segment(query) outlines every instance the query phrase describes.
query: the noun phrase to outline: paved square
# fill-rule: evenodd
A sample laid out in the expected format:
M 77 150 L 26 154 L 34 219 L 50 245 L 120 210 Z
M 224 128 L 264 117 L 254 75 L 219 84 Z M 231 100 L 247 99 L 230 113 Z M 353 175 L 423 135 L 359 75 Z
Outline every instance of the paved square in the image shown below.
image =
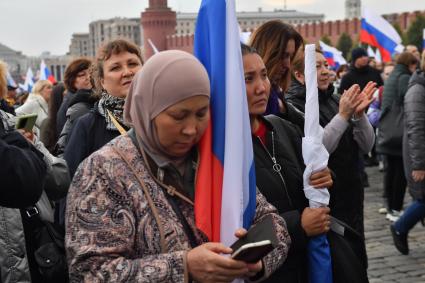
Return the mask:
M 410 233 L 408 238 L 410 251 L 409 255 L 405 256 L 398 252 L 394 246 L 389 228 L 390 222 L 385 219 L 385 214 L 379 214 L 377 210 L 382 206 L 383 202 L 382 194 L 383 190 L 383 174 L 379 172 L 377 167 L 373 167 L 366 170 L 369 176 L 370 187 L 365 188 L 365 231 L 367 251 L 369 260 L 369 267 L 368 271 L 369 277 L 371 283 L 391 283 L 400 282 L 407 283 L 412 282 L 416 283 L 425 282 L 425 229 L 419 222 Z M 410 195 L 406 191 L 405 206 L 409 205 L 411 200 Z

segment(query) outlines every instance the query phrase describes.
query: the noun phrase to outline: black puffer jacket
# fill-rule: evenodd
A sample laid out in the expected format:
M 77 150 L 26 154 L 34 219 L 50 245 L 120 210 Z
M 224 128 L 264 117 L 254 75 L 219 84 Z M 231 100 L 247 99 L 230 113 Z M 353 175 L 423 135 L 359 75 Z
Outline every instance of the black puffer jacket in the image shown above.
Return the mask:
M 335 174 L 335 178 L 333 187 L 330 191 L 331 196 L 330 201 L 331 215 L 346 223 L 359 233 L 360 235 L 364 235 L 363 212 L 364 190 L 361 181 L 361 173 L 359 167 L 359 147 L 357 143 L 354 139 L 353 128 L 351 122 L 347 129 L 342 136 L 337 147 L 329 157 L 328 166 Z M 339 104 L 340 96 L 333 93 L 335 88 L 331 85 L 326 92 L 319 91 L 319 121 L 321 126 L 325 127 L 339 111 Z M 286 100 L 300 110 L 304 112 L 305 102 L 305 88 L 298 85 L 294 81 L 287 93 Z M 366 253 L 364 243 L 359 242 L 357 247 L 354 248 L 365 265 L 367 264 Z
M 258 138 L 253 135 L 253 145 L 256 170 L 256 178 L 257 186 L 261 192 L 271 204 L 277 208 L 280 215 L 285 219 L 290 236 L 292 241 L 288 256 L 283 265 L 268 279 L 264 282 L 290 282 L 288 283 L 308 282 L 308 267 L 306 249 L 308 239 L 301 225 L 301 215 L 304 209 L 309 206 L 303 191 L 303 176 L 304 166 L 301 149 L 301 142 L 302 135 L 297 126 L 274 115 L 271 115 L 262 120 L 268 129 L 266 136 L 266 142 L 265 146 L 270 153 L 273 154 L 273 141 L 274 139 L 275 156 L 278 162 L 282 167 L 281 173 L 283 178 L 283 181 L 278 173 L 273 170 L 273 163 L 271 158 Z
M 92 95 L 92 91 L 87 89 L 79 89 L 70 99 L 69 106 L 66 112 L 66 121 L 60 134 L 56 146 L 55 150 L 55 154 L 61 156 L 65 149 L 67 143 L 73 126 L 76 119 L 88 113 L 93 106 L 97 99 Z
M 414 182 L 412 176 L 412 170 L 425 170 L 425 74 L 421 71 L 416 71 L 413 75 L 409 83 L 409 87 L 406 95 L 404 99 L 404 124 L 403 147 L 403 154 L 405 173 L 408 181 L 410 192 L 413 198 L 417 200 L 425 200 L 425 181 L 419 182 Z

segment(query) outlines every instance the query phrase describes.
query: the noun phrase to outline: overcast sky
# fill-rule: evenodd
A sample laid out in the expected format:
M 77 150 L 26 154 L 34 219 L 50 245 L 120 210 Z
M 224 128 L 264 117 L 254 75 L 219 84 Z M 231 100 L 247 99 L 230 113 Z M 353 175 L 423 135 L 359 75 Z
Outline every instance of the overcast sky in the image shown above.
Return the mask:
M 88 32 L 88 25 L 91 21 L 119 16 L 124 17 L 138 17 L 148 4 L 148 0 L 0 0 L 0 43 L 4 44 L 27 55 L 39 55 L 44 51 L 49 51 L 54 54 L 65 54 L 68 50 L 72 33 L 79 32 Z M 344 15 L 344 0 L 287 0 L 287 8 L 301 11 L 325 14 L 325 20 L 343 19 Z M 381 14 L 406 11 L 425 10 L 425 0 L 363 0 L 362 3 Z M 276 8 L 283 8 L 284 0 L 236 0 L 237 11 L 253 11 L 261 7 L 265 10 L 272 10 Z M 189 12 L 197 12 L 202 0 L 168 0 L 169 5 L 176 11 Z

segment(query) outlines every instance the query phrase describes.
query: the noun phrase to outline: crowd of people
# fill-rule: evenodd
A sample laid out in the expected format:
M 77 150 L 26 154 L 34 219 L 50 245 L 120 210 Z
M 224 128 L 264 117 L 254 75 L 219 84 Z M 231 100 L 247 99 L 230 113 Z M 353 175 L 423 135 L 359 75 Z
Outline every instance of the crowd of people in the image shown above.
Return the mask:
M 306 95 L 304 40 L 293 27 L 275 19 L 261 25 L 241 48 L 255 165 L 257 191 L 254 226 L 267 217 L 271 217 L 277 239 L 273 251 L 257 262 L 246 262 L 228 257 L 232 249 L 220 243 L 214 243 L 196 226 L 194 212 L 196 171 L 199 160 L 198 144 L 206 130 L 210 119 L 210 79 L 203 65 L 191 54 L 177 50 L 159 52 L 144 62 L 140 48 L 124 38 L 107 42 L 98 51 L 94 59 L 78 58 L 68 64 L 63 81 L 53 85 L 49 80 L 39 80 L 28 96 L 16 94 L 16 88 L 7 85 L 5 64 L 0 61 L 0 147 L 2 187 L 0 191 L 0 282 L 230 282 L 238 278 L 253 282 L 309 282 L 308 244 L 311 237 L 326 234 L 330 245 L 334 282 L 368 282 L 364 224 L 364 189 L 369 185 L 364 165 L 379 164 L 383 172 L 383 199 L 386 203 L 380 210 L 391 223 L 388 232 L 392 234 L 395 247 L 403 254 L 408 254 L 408 233 L 425 215 L 425 52 L 421 56 L 415 46 L 407 46 L 403 53 L 395 55 L 393 62 L 378 64 L 361 46 L 352 49 L 350 65 L 332 71 L 320 48 L 315 51 L 320 125 L 324 128 L 323 144 L 329 154 L 328 167 L 309 176 L 310 185 L 316 188 L 328 188 L 330 192 L 329 207 L 311 208 L 304 193 L 303 175 L 305 167 L 302 152 Z M 16 123 L 29 114 L 37 114 L 34 127 L 16 129 Z M 403 212 L 403 206 L 406 186 L 414 199 Z M 243 238 L 248 232 L 241 228 L 234 232 L 236 238 Z

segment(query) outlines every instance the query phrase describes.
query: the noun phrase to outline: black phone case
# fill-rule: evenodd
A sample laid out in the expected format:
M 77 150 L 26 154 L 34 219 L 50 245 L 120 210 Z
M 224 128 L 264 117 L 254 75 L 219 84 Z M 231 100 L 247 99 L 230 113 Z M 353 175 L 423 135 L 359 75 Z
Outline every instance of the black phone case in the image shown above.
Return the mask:
M 237 256 L 233 257 L 233 259 L 240 260 L 249 263 L 255 263 L 262 259 L 264 257 L 275 248 L 273 246 L 271 243 L 267 245 L 260 246 L 248 248 L 240 252 Z
M 250 228 L 246 236 L 238 240 L 233 244 L 229 247 L 235 252 L 236 251 L 245 244 L 258 242 L 266 240 L 270 240 L 272 244 L 270 245 L 272 249 L 264 248 L 260 249 L 252 248 L 242 252 L 245 254 L 246 252 L 251 258 L 251 255 L 248 251 L 252 249 L 255 250 L 252 254 L 253 257 L 248 260 L 239 255 L 237 259 L 247 262 L 256 262 L 267 254 L 276 247 L 278 241 L 274 227 L 273 222 L 272 215 L 267 215 L 269 216 L 264 217 L 260 222 Z M 257 254 L 263 255 L 258 258 L 253 256 Z M 267 251 L 264 255 L 261 251 Z M 250 261 L 255 259 L 255 261 Z

